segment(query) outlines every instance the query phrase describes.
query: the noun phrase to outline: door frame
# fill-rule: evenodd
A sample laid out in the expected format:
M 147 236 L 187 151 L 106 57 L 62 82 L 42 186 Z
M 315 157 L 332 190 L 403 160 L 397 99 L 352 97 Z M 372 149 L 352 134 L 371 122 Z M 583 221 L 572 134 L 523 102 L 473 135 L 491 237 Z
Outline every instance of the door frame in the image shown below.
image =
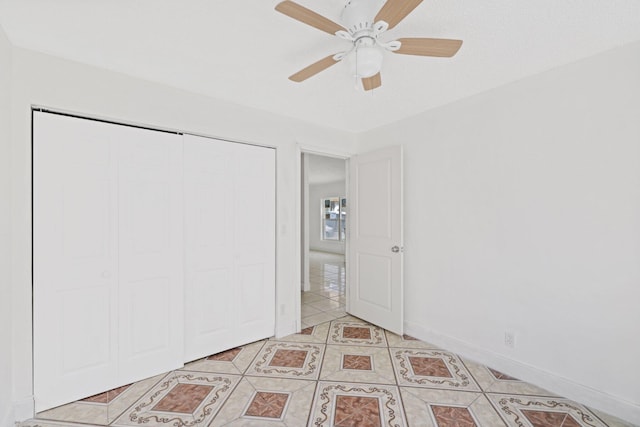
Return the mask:
M 303 236 L 302 229 L 303 217 L 302 205 L 303 201 L 302 194 L 302 181 L 303 177 L 302 164 L 302 154 L 310 154 L 341 159 L 345 161 L 345 196 L 349 201 L 349 186 L 350 158 L 356 153 L 344 151 L 329 149 L 317 146 L 297 143 L 296 148 L 296 238 L 297 243 L 296 247 L 296 277 L 301 279 L 303 271 L 302 264 L 308 266 L 309 262 L 308 256 L 309 256 L 308 250 L 302 250 Z M 297 296 L 294 300 L 295 304 L 296 332 L 301 332 L 301 297 Z M 347 238 L 345 244 L 345 264 L 348 276 L 349 261 L 348 256 L 348 250 L 350 230 L 350 222 L 347 220 L 346 233 Z M 349 309 L 348 291 L 345 295 L 345 312 Z M 305 245 L 308 249 L 308 217 L 306 223 L 306 238 Z M 295 290 L 300 293 L 300 285 L 298 282 Z M 307 187 L 305 194 L 308 194 L 308 182 Z M 304 280 L 308 280 L 307 276 Z

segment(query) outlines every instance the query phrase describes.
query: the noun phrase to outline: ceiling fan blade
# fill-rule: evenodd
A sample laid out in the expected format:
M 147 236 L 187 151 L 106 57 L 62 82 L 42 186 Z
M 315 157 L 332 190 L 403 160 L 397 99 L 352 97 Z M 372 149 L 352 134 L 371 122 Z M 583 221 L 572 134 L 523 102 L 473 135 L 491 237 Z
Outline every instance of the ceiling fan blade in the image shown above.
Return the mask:
M 274 9 L 292 18 L 326 32 L 332 35 L 339 31 L 346 31 L 346 29 L 334 22 L 311 10 L 292 1 L 286 0 L 277 5 Z
M 387 0 L 386 2 L 376 16 L 373 22 L 377 22 L 381 20 L 387 22 L 389 25 L 389 29 L 393 28 L 400 22 L 420 4 L 423 0 Z
M 412 55 L 442 57 L 451 57 L 457 53 L 463 43 L 462 40 L 425 38 L 402 38 L 398 40 L 401 44 L 400 48 L 394 51 L 394 53 Z
M 340 61 L 334 59 L 334 55 L 330 55 L 312 64 L 289 77 L 289 79 L 295 82 L 301 82 L 317 74 L 335 64 Z
M 363 78 L 362 81 L 363 87 L 365 91 L 369 91 L 379 87 L 381 86 L 381 75 L 382 74 L 378 73 L 377 74 L 371 77 L 367 78 Z

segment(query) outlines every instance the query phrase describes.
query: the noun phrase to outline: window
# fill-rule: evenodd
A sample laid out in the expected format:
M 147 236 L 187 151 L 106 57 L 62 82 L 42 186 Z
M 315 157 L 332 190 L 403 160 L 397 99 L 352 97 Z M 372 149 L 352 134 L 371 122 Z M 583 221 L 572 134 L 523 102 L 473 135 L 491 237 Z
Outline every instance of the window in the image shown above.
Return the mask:
M 323 199 L 321 202 L 322 231 L 321 232 L 322 240 L 344 241 L 346 238 L 346 198 L 337 196 Z

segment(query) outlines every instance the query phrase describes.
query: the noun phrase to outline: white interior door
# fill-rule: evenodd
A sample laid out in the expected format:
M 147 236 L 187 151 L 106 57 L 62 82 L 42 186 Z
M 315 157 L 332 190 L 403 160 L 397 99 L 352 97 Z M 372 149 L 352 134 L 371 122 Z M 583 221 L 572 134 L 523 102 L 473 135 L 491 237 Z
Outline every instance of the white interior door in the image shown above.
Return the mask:
M 113 321 L 117 304 L 117 243 L 115 231 L 117 224 L 117 210 L 116 153 L 112 144 L 113 129 L 106 124 L 41 113 L 34 113 L 34 165 L 33 169 L 34 205 L 34 284 L 34 380 L 36 412 L 112 388 L 117 380 L 117 347 L 110 345 L 117 340 L 117 325 Z
M 403 334 L 403 243 L 402 226 L 403 212 L 402 189 L 402 146 L 396 146 L 351 157 L 349 165 L 350 233 L 348 240 L 349 254 L 349 313 L 397 334 Z
M 266 148 L 233 143 L 185 134 L 186 293 L 185 332 L 185 360 L 192 360 L 273 335 L 275 327 L 275 150 Z
M 95 394 L 181 366 L 183 347 L 182 207 L 181 136 L 46 113 L 36 112 L 34 116 L 33 186 L 34 190 L 34 265 L 34 390 L 36 412 Z

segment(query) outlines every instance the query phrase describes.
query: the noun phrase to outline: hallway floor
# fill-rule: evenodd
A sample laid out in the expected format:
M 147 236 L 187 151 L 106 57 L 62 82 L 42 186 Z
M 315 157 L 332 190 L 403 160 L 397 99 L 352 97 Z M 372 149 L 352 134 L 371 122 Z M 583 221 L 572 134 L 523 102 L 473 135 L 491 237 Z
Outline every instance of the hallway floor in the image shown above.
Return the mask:
M 310 251 L 309 260 L 310 280 L 310 290 L 302 293 L 302 303 L 301 307 L 302 327 L 313 326 L 342 317 L 346 314 L 345 309 L 346 276 L 345 257 L 342 255 L 316 251 Z
M 517 427 L 621 427 L 630 425 L 447 351 L 409 337 L 396 335 L 351 316 L 344 317 L 307 328 L 300 333 L 277 340 L 263 340 L 192 362 L 180 369 L 38 414 L 40 419 L 23 422 L 22 427 L 41 427 L 95 425 L 126 426 L 138 425 L 184 427 L 190 426 L 385 427 Z

